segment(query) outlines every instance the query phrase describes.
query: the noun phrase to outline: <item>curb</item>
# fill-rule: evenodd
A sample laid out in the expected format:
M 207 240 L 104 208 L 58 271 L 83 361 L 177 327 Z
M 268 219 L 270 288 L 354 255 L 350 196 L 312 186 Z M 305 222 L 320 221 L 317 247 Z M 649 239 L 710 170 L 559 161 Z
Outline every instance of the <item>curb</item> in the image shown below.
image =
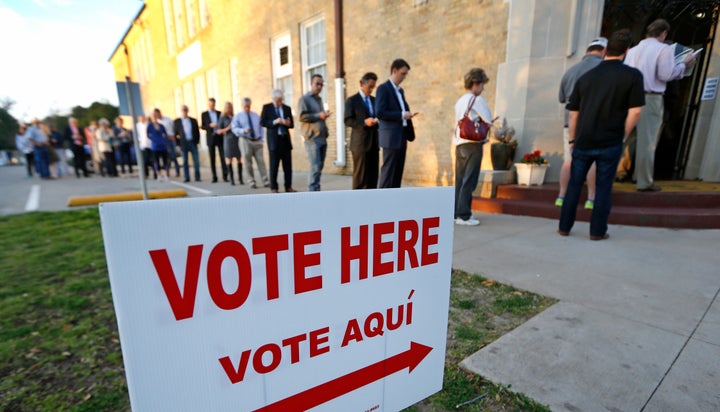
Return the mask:
M 78 196 L 69 197 L 68 200 L 67 206 L 81 206 L 96 205 L 102 202 L 115 202 L 124 201 L 143 200 L 142 192 L 131 192 L 129 193 L 110 194 L 102 195 Z M 157 199 L 183 197 L 187 197 L 187 192 L 183 189 L 174 189 L 170 190 L 152 191 L 148 192 L 148 197 L 151 199 Z

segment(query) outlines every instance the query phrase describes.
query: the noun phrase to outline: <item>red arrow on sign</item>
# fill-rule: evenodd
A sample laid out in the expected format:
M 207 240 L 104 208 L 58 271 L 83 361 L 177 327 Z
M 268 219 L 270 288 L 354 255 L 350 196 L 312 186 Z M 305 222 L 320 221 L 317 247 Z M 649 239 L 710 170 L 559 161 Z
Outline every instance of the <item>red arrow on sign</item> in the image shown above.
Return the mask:
M 381 361 L 314 387 L 259 409 L 253 412 L 273 412 L 304 411 L 317 406 L 404 369 L 409 368 L 408 374 L 412 372 L 427 355 L 431 352 L 433 348 L 412 341 L 408 350 Z

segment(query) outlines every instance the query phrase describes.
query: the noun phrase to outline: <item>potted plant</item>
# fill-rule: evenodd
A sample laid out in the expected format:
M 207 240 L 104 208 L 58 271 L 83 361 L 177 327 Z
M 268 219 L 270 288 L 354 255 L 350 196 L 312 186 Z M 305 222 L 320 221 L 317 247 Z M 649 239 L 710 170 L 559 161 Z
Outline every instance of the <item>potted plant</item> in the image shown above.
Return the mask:
M 503 118 L 502 126 L 494 130 L 494 139 L 492 144 L 491 142 L 491 161 L 493 166 L 493 170 L 508 170 L 511 168 L 515 152 L 518 144 L 516 140 L 512 140 L 515 133 L 515 129 L 507 124 L 507 120 Z
M 543 184 L 546 171 L 549 166 L 547 160 L 542 155 L 541 150 L 535 150 L 535 151 L 525 154 L 519 163 L 515 163 L 518 179 L 518 184 L 527 186 L 534 185 L 541 185 Z

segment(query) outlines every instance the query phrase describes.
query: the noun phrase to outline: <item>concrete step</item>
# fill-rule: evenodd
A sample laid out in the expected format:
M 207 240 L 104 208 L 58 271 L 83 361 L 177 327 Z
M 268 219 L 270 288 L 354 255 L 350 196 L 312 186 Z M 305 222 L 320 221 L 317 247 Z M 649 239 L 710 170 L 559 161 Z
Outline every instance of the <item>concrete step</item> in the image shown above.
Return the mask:
M 720 207 L 708 207 L 668 207 L 625 205 L 613 199 L 613 206 L 608 223 L 637 226 L 700 229 L 720 229 Z M 505 199 L 501 198 L 489 199 L 474 197 L 472 205 L 472 209 L 476 211 L 558 219 L 560 214 L 560 208 L 554 205 L 554 195 L 550 199 L 538 191 L 532 191 L 539 194 L 537 199 L 526 196 L 520 199 Z M 584 200 L 578 206 L 577 221 L 589 221 L 592 212 L 583 208 Z M 621 201 L 624 196 L 620 196 Z M 720 194 L 717 195 L 720 200 Z
M 670 208 L 678 207 L 687 208 L 720 208 L 720 192 L 668 192 L 644 193 L 635 191 L 615 190 L 613 194 L 613 205 L 624 206 Z M 496 198 L 511 200 L 528 200 L 554 202 L 558 192 L 557 182 L 540 186 L 499 185 L 497 189 Z M 580 198 L 584 201 L 587 197 L 587 189 L 585 187 Z

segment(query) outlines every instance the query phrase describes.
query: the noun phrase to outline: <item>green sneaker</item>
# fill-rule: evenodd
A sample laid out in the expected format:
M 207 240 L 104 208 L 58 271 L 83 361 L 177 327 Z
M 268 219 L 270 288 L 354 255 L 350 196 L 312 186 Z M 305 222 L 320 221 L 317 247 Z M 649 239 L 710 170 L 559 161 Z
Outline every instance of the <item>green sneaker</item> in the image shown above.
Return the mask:
M 589 210 L 593 210 L 594 208 L 594 200 L 587 200 L 585 203 L 584 208 Z
M 557 197 L 555 201 L 555 206 L 560 207 L 564 206 L 563 205 L 564 199 L 563 197 Z

